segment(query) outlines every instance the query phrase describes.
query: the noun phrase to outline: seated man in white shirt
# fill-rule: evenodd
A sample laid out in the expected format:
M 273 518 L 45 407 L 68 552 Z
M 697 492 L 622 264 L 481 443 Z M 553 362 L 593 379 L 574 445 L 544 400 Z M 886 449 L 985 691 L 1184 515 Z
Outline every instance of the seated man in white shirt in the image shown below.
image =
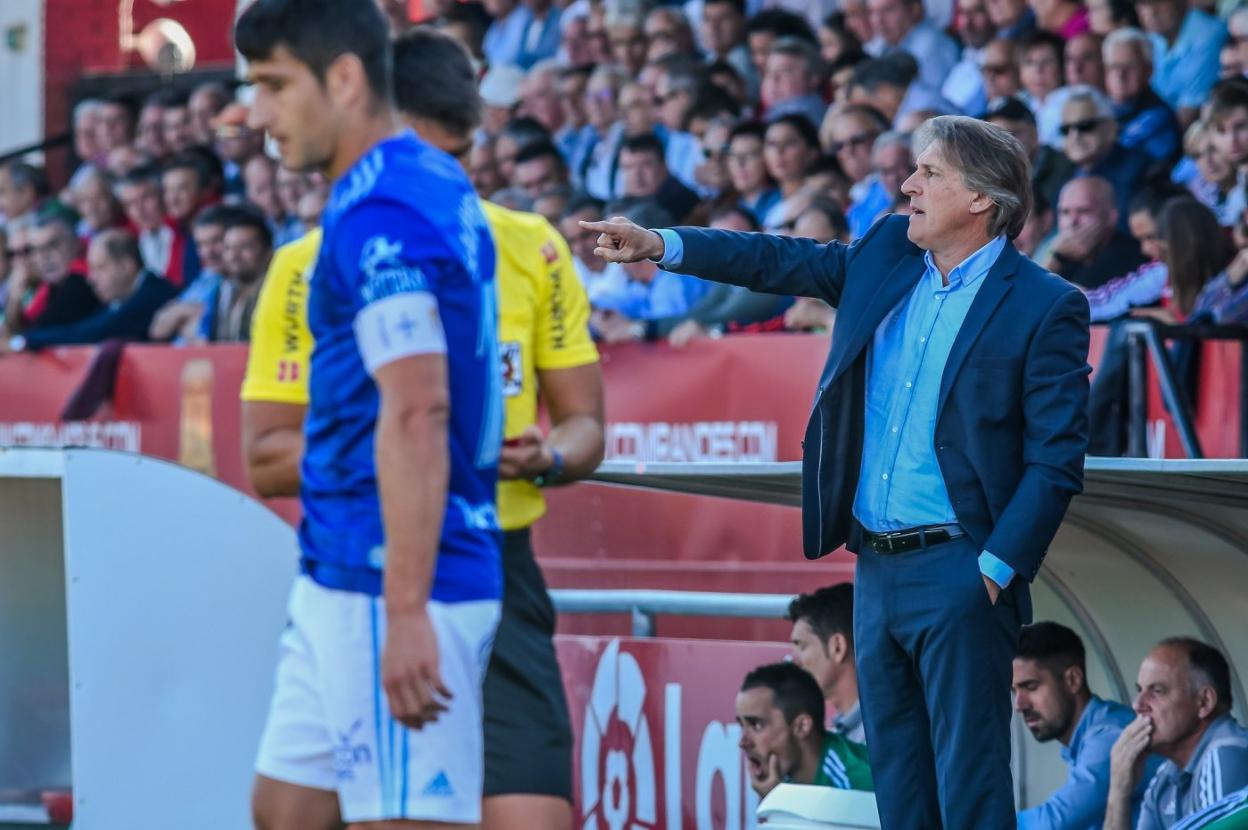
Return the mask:
M 870 17 L 876 37 L 866 45 L 866 51 L 876 57 L 895 50 L 907 52 L 919 62 L 918 80 L 933 90 L 939 90 L 959 58 L 959 50 L 956 42 L 925 17 L 925 10 L 921 0 L 867 0 Z
M 996 33 L 996 28 L 988 14 L 987 0 L 958 0 L 957 33 L 963 44 L 961 59 L 952 69 L 941 87 L 942 95 L 966 114 L 978 116 L 988 108 L 989 100 L 982 75 L 981 68 L 985 48 L 992 40 Z

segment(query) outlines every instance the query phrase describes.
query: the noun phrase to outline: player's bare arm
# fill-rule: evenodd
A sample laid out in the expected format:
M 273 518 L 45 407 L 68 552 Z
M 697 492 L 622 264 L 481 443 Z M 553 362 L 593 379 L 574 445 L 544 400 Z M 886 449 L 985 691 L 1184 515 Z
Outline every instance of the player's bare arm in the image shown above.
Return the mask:
M 300 464 L 304 447 L 303 423 L 307 407 L 302 405 L 265 401 L 243 401 L 242 426 L 244 459 L 250 482 L 260 496 L 267 498 L 299 496 Z
M 415 730 L 436 719 L 451 696 L 440 678 L 437 641 L 427 610 L 449 482 L 448 425 L 450 406 L 445 355 L 436 353 L 404 357 L 377 368 L 375 375 L 381 400 L 376 432 L 376 463 L 386 542 L 385 593 L 387 628 L 382 664 L 382 679 L 394 718 Z

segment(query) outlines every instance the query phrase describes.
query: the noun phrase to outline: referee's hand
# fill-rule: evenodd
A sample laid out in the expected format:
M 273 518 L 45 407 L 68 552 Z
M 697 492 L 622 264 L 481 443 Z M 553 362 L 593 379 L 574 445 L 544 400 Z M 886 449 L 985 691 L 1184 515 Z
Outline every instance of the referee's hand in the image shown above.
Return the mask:
M 626 263 L 636 262 L 648 259 L 659 260 L 664 255 L 665 246 L 661 236 L 654 231 L 646 229 L 621 216 L 615 216 L 608 220 L 595 222 L 583 221 L 579 223 L 585 229 L 599 233 L 594 254 L 609 262 Z
M 438 645 L 435 631 L 426 610 L 387 615 L 386 639 L 382 659 L 382 680 L 392 716 L 405 726 L 417 730 L 437 720 L 440 714 L 448 710 L 448 704 L 452 696 L 440 677 Z

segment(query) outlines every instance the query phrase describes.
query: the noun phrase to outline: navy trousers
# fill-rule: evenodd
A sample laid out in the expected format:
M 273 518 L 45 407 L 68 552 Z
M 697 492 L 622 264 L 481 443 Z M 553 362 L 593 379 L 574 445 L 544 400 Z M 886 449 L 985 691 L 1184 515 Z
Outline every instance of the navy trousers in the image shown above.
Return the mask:
M 854 598 L 854 633 L 861 708 L 883 830 L 1007 830 L 1016 826 L 1010 759 L 1011 667 L 1022 621 L 1014 585 L 1003 591 L 995 606 L 990 600 L 978 567 L 978 549 L 965 538 L 901 554 L 878 554 L 868 548 L 859 553 Z

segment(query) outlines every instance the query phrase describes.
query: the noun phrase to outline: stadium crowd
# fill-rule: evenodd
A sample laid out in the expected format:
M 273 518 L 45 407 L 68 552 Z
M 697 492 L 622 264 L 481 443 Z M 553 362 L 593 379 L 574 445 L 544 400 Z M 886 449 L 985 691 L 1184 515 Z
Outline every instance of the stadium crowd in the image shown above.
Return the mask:
M 673 344 L 758 331 L 827 332 L 836 311 L 818 300 L 766 296 L 661 270 L 652 262 L 604 266 L 580 221 L 620 214 L 648 228 L 688 224 L 852 242 L 882 215 L 909 211 L 901 183 L 914 171 L 909 136 L 927 117 L 954 112 L 980 117 L 1012 133 L 1032 157 L 1035 210 L 1015 243 L 1023 252 L 1085 290 L 1096 322 L 1146 317 L 1168 323 L 1248 323 L 1248 7 L 1168 0 L 888 0 L 704 0 L 650 5 L 638 0 L 487 0 L 483 3 L 435 0 L 428 21 L 408 21 L 405 2 L 384 2 L 396 33 L 427 24 L 457 37 L 480 64 L 484 118 L 466 162 L 476 191 L 497 204 L 538 213 L 563 232 L 593 308 L 590 328 L 602 343 L 663 339 Z M 0 353 L 114 339 L 194 344 L 248 341 L 254 307 L 277 248 L 299 241 L 318 225 L 329 187 L 321 176 L 281 169 L 248 121 L 246 96 L 206 83 L 185 94 L 161 91 L 139 102 L 121 98 L 81 101 L 73 111 L 73 151 L 81 163 L 63 187 L 53 187 L 41 167 L 20 159 L 0 166 Z M 1134 711 L 1092 693 L 1082 641 L 1062 625 L 1046 622 L 1025 628 L 1014 670 L 1015 706 L 1038 741 L 1059 740 L 1071 777 L 1048 801 L 1019 815 L 1022 827 L 1197 827 L 1248 801 L 1248 732 L 1233 719 L 1229 667 L 1216 648 L 1185 637 L 1164 640 L 1142 662 Z M 755 789 L 762 795 L 783 780 L 871 790 L 853 659 L 852 588 L 835 586 L 796 599 L 792 607 L 794 663 L 760 667 L 745 678 L 736 701 L 742 743 Z M 1093 436 L 1095 453 L 1121 451 L 1120 435 L 1103 423 Z M 825 699 L 836 715 L 826 728 Z
M 1071 0 L 852 0 L 813 2 L 710 0 L 655 4 L 639 0 L 488 0 L 484 3 L 435 0 L 420 25 L 407 19 L 405 2 L 385 3 L 395 32 L 430 25 L 457 37 L 478 61 L 485 115 L 467 162 L 477 192 L 500 205 L 541 213 L 565 235 L 593 307 L 592 330 L 601 342 L 664 340 L 674 344 L 750 331 L 828 331 L 836 312 L 818 300 L 765 296 L 660 270 L 652 264 L 606 265 L 593 255 L 594 236 L 577 221 L 619 214 L 651 227 L 684 223 L 852 242 L 881 215 L 909 210 L 901 185 L 913 168 L 908 135 L 934 114 L 961 113 L 984 118 L 1014 134 L 1032 157 L 1035 210 L 1016 243 L 1024 253 L 1086 290 L 1095 322 L 1145 318 L 1171 324 L 1248 322 L 1248 77 L 1248 8 L 1181 0 L 1077 3 Z M 82 162 L 65 187 L 54 190 L 39 167 L 18 159 L 0 167 L 0 299 L 6 313 L 0 351 L 118 338 L 183 343 L 246 341 L 251 313 L 273 251 L 315 226 L 327 192 L 321 177 L 284 170 L 265 151 L 265 138 L 247 125 L 246 97 L 207 83 L 183 95 L 165 89 L 138 103 L 123 98 L 79 101 L 73 115 L 74 153 Z M 1104 371 L 1093 394 L 1093 455 L 1123 452 L 1121 415 L 1125 371 Z M 1105 365 L 1120 366 L 1122 337 L 1111 336 Z
M 1101 698 L 1090 687 L 1086 649 L 1078 633 L 1056 622 L 1042 621 L 1023 627 L 1013 667 L 1012 691 L 1015 711 L 1038 742 L 1059 741 L 1067 780 L 1042 802 L 1017 814 L 1019 830 L 1214 828 L 1221 830 L 1248 827 L 1248 731 L 1232 715 L 1231 673 L 1225 656 L 1215 647 L 1189 637 L 1170 637 L 1157 644 L 1140 664 L 1133 706 Z M 755 791 L 762 797 L 784 781 L 847 789 L 873 790 L 872 775 L 866 761 L 854 648 L 852 584 L 842 583 L 797 596 L 790 605 L 792 660 L 753 669 L 744 679 L 735 702 L 742 749 Z M 826 719 L 825 699 L 836 717 Z

